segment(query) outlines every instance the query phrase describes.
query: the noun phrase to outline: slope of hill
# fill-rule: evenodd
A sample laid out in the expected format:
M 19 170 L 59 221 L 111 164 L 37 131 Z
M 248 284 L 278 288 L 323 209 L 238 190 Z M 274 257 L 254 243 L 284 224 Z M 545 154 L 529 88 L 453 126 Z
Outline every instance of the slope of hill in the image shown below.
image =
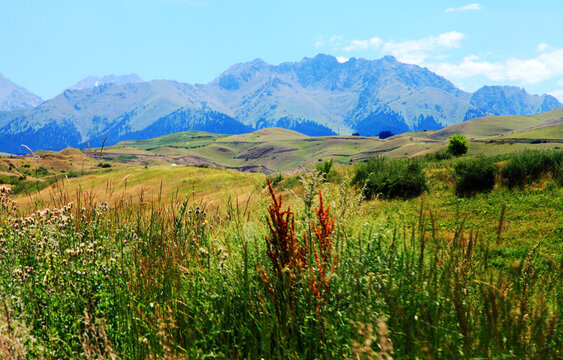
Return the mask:
M 541 139 L 558 140 L 563 143 L 563 123 L 552 125 L 548 125 L 529 130 L 520 131 L 509 135 L 503 136 L 503 138 L 512 139 Z
M 384 140 L 372 137 L 346 136 L 311 137 L 294 131 L 278 128 L 268 128 L 245 134 L 231 136 L 192 131 L 169 135 L 149 140 L 122 142 L 104 149 L 105 157 L 114 159 L 126 154 L 129 160 L 136 160 L 144 162 L 157 160 L 180 164 L 191 163 L 256 171 L 260 167 L 262 172 L 283 171 L 290 171 L 302 166 L 311 167 L 323 160 L 333 159 L 338 162 L 345 164 L 361 161 L 371 156 L 382 155 L 394 157 L 420 156 L 444 148 L 450 136 L 455 133 L 462 133 L 471 139 L 470 154 L 505 153 L 526 149 L 541 149 L 563 147 L 563 108 L 535 116 L 508 116 L 486 117 L 469 120 L 438 131 L 419 131 L 400 134 Z
M 323 136 L 358 132 L 362 135 L 378 135 L 380 131 L 387 130 L 397 133 L 420 130 L 435 130 L 483 115 L 528 115 L 562 106 L 557 100 L 549 95 L 533 96 L 518 88 L 510 87 L 486 87 L 472 94 L 457 89 L 450 81 L 422 67 L 401 63 L 389 55 L 377 60 L 351 59 L 344 63 L 339 63 L 335 57 L 321 54 L 301 61 L 270 65 L 259 59 L 246 63 L 234 65 L 207 85 L 193 85 L 165 80 L 142 82 L 134 75 L 127 77 L 87 78 L 75 87 L 99 85 L 82 89 L 70 89 L 34 108 L 0 115 L 0 151 L 22 153 L 20 144 L 24 143 L 33 148 L 57 150 L 70 146 L 99 146 L 107 138 L 106 146 L 124 140 L 145 139 L 177 131 L 196 130 L 236 134 L 269 127 L 278 127 L 297 131 L 310 136 Z
M 448 138 L 455 133 L 461 133 L 470 138 L 479 138 L 504 135 L 514 132 L 533 129 L 533 128 L 556 124 L 563 122 L 563 108 L 559 108 L 548 112 L 531 116 L 492 116 L 473 119 L 439 130 L 427 136 L 432 139 L 443 140 Z
M 0 74 L 0 111 L 10 111 L 29 108 L 39 105 L 42 101 L 40 97 L 21 87 L 15 84 L 5 77 Z M 0 122 L 0 126 L 2 126 L 1 120 Z

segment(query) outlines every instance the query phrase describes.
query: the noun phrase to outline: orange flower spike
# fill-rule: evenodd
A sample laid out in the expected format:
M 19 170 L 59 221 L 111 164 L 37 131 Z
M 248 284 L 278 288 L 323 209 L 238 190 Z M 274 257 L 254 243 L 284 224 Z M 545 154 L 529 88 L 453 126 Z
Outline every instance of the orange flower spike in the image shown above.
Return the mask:
M 269 180 L 268 179 L 268 186 L 273 202 L 268 209 L 269 216 L 266 217 L 271 235 L 266 237 L 268 248 L 268 255 L 272 262 L 275 274 L 280 275 L 285 268 L 294 271 L 304 266 L 306 259 L 306 249 L 302 249 L 295 235 L 295 229 L 294 214 L 289 207 L 284 211 L 281 210 L 282 202 L 282 197 L 277 198 Z
M 324 207 L 324 203 L 321 190 L 319 192 L 319 208 L 316 209 L 317 216 L 319 223 L 318 227 L 314 222 L 313 225 L 315 235 L 319 241 L 321 256 L 324 262 L 328 262 L 332 252 L 332 240 L 330 236 L 334 230 L 335 218 L 330 219 L 330 206 L 325 209 Z

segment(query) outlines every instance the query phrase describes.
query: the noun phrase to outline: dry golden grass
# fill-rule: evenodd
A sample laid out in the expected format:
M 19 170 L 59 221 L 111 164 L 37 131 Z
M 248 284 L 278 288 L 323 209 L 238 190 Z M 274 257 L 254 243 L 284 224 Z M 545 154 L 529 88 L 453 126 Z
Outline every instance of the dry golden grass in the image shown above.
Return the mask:
M 201 168 L 193 166 L 179 166 L 162 165 L 149 167 L 139 166 L 129 166 L 107 172 L 101 172 L 74 178 L 65 178 L 36 194 L 30 195 L 21 194 L 15 199 L 21 208 L 32 210 L 78 200 L 82 203 L 108 202 L 111 206 L 123 203 L 138 204 L 142 202 L 149 203 L 156 201 L 167 203 L 175 199 L 181 199 L 187 195 L 200 200 L 212 208 L 223 206 L 229 197 L 234 201 L 245 202 L 253 192 L 264 184 L 265 176 L 261 174 L 246 173 L 230 170 L 211 168 Z

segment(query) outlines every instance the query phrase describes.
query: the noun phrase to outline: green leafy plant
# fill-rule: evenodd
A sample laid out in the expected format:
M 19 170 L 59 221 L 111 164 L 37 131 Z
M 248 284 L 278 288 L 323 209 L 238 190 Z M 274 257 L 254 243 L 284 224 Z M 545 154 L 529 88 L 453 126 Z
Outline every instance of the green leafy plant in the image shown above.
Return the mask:
M 434 159 L 438 160 L 446 160 L 451 158 L 452 156 L 452 155 L 447 149 L 445 150 L 437 151 L 437 152 L 433 154 Z
M 412 159 L 395 159 L 389 160 L 383 157 L 370 158 L 366 163 L 359 164 L 356 168 L 354 177 L 352 183 L 358 185 L 362 190 L 364 196 L 368 199 L 370 199 L 380 195 L 386 198 L 410 198 L 418 196 L 427 189 L 426 179 L 420 161 Z
M 326 160 L 320 164 L 316 166 L 316 167 L 317 172 L 318 170 L 325 180 L 328 180 L 328 177 L 331 170 L 333 166 L 335 160 L 331 159 L 330 160 Z
M 497 169 L 492 159 L 485 157 L 479 157 L 465 160 L 457 163 L 454 168 L 455 174 L 455 191 L 458 196 L 470 196 L 477 193 L 489 191 L 493 189 L 497 172 Z
M 538 179 L 542 174 L 551 173 L 554 178 L 560 179 L 561 173 L 561 167 L 563 163 L 563 151 L 559 150 L 553 151 L 540 151 L 528 150 L 511 156 L 501 170 L 501 174 L 510 189 L 517 186 L 521 187 L 526 184 Z
M 447 149 L 449 153 L 453 155 L 454 156 L 460 156 L 466 153 L 468 153 L 467 152 L 469 148 L 469 144 L 468 140 L 464 135 L 457 133 L 450 137 Z

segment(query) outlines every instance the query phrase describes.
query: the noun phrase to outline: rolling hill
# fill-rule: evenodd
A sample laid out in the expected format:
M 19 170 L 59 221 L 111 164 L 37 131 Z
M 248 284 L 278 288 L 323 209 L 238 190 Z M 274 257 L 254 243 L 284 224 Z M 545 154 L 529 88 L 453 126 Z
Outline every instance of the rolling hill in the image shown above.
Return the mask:
M 336 136 L 312 137 L 290 130 L 279 128 L 268 128 L 245 134 L 228 136 L 196 131 L 184 132 L 142 141 L 125 141 L 104 149 L 104 157 L 111 159 L 134 160 L 148 163 L 157 161 L 181 164 L 200 164 L 244 170 L 268 172 L 283 171 L 291 171 L 300 167 L 311 167 L 323 160 L 333 159 L 338 162 L 345 164 L 361 161 L 371 156 L 382 155 L 394 157 L 420 156 L 444 148 L 450 136 L 455 133 L 461 133 L 470 138 L 470 154 L 506 153 L 529 148 L 541 149 L 563 147 L 563 108 L 533 116 L 500 116 L 477 118 L 436 131 L 421 131 L 404 133 L 382 140 L 378 138 L 357 136 Z

